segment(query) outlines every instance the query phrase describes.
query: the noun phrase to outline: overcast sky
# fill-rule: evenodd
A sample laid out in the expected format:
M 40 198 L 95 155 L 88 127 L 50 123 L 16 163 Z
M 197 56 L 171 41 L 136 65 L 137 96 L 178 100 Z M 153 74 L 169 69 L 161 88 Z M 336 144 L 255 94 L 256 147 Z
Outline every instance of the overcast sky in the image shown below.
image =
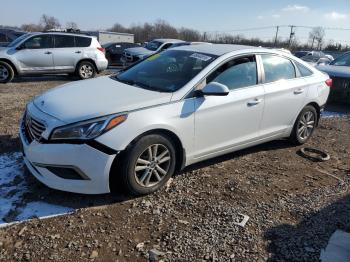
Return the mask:
M 126 26 L 146 22 L 153 22 L 158 19 L 163 19 L 177 27 L 183 26 L 203 31 L 225 31 L 279 25 L 285 25 L 322 26 L 332 28 L 350 28 L 350 0 L 313 0 L 305 1 L 281 0 L 277 1 L 267 0 L 247 0 L 243 1 L 227 0 L 174 0 L 170 1 L 160 0 L 106 0 L 102 1 L 80 0 L 58 0 L 54 1 L 44 0 L 13 0 L 1 2 L 0 25 L 14 25 L 18 26 L 24 23 L 37 23 L 43 13 L 59 18 L 62 25 L 70 21 L 76 22 L 81 29 L 105 29 L 112 26 L 116 21 Z M 326 30 L 326 39 L 343 40 L 350 45 L 350 31 Z M 275 29 L 263 29 L 237 32 L 249 37 L 256 36 L 265 39 L 273 37 Z M 296 35 L 302 41 L 306 40 L 310 29 L 297 28 Z M 282 28 L 279 33 L 283 37 L 288 37 L 289 28 Z

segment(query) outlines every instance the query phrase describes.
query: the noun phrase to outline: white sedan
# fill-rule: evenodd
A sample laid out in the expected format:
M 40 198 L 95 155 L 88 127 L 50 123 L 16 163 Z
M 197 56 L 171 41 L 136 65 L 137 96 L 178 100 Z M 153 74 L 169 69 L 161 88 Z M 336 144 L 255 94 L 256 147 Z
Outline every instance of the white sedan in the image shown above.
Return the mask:
M 191 164 L 275 139 L 288 138 L 295 144 L 303 144 L 309 139 L 318 123 L 321 111 L 327 100 L 332 82 L 328 76 L 286 52 L 246 46 L 212 44 L 214 45 L 193 45 L 178 47 L 152 56 L 113 76 L 107 76 L 85 81 L 73 82 L 51 90 L 36 98 L 28 104 L 21 124 L 20 135 L 25 163 L 34 176 L 49 187 L 66 191 L 90 194 L 108 193 L 117 188 L 126 189 L 130 194 L 139 195 L 151 193 L 161 188 L 174 173 Z

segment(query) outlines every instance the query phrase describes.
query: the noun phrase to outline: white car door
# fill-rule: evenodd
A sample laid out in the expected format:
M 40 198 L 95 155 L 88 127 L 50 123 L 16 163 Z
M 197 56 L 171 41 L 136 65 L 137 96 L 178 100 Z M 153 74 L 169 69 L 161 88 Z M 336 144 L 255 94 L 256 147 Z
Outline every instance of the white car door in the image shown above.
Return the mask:
M 258 84 L 259 80 L 255 55 L 250 55 L 233 59 L 221 66 L 215 71 L 207 77 L 206 82 L 217 82 L 225 85 L 230 89 L 230 93 L 226 96 L 213 96 L 197 97 L 195 103 L 195 154 L 193 157 L 197 159 L 206 158 L 221 154 L 229 151 L 240 145 L 247 144 L 259 138 L 259 129 L 263 111 L 264 103 L 264 91 L 263 86 Z
M 261 133 L 263 137 L 267 137 L 282 134 L 293 125 L 296 118 L 302 109 L 307 93 L 307 82 L 302 78 L 297 78 L 297 71 L 293 63 L 287 58 L 275 55 L 267 54 L 263 54 L 261 57 L 262 65 L 264 73 L 263 77 L 265 96 L 265 105 L 263 118 L 261 124 Z
M 16 53 L 14 53 L 14 56 L 22 73 L 35 73 L 50 72 L 54 70 L 53 56 L 52 52 L 53 48 L 53 43 L 51 35 L 37 35 L 30 38 L 20 45 L 17 49 Z
M 74 36 L 68 35 L 54 35 L 54 39 L 55 47 L 53 54 L 55 69 L 57 71 L 70 72 L 74 72 L 76 66 L 78 62 L 83 56 L 83 50 L 79 47 L 75 47 L 75 41 Z

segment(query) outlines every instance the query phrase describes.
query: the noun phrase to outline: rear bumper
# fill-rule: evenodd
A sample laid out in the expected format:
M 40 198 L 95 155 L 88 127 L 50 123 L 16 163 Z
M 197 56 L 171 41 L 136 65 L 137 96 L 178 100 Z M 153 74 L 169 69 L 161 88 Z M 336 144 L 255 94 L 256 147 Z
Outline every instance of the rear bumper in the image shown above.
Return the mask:
M 108 65 L 108 60 L 104 58 L 105 59 L 100 59 L 96 61 L 96 65 L 98 73 L 99 72 L 101 72 L 107 69 Z
M 109 155 L 98 150 L 86 144 L 42 144 L 34 140 L 29 145 L 21 131 L 20 136 L 23 148 L 24 161 L 27 167 L 36 178 L 44 184 L 51 188 L 70 192 L 86 194 L 101 194 L 110 192 L 109 181 L 109 175 L 111 166 L 116 155 Z M 59 176 L 51 171 L 50 167 L 68 167 L 80 171 L 77 173 L 81 174 L 81 179 L 67 179 Z

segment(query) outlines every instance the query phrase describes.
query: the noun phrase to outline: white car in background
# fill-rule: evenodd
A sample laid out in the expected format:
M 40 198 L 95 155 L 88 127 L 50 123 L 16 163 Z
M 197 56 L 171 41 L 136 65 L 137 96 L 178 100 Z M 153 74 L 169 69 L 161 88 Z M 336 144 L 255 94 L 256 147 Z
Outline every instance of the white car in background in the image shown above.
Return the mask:
M 155 39 L 153 40 L 144 44 L 144 46 L 140 47 L 129 48 L 125 50 L 121 59 L 121 62 L 126 66 L 130 65 L 154 54 L 165 50 L 176 44 L 186 43 L 185 41 L 177 39 Z
M 131 67 L 117 75 L 70 83 L 51 90 L 36 98 L 28 104 L 21 125 L 20 137 L 23 145 L 24 161 L 33 175 L 49 187 L 67 191 L 90 194 L 108 193 L 119 185 L 132 194 L 139 195 L 151 193 L 161 188 L 176 171 L 194 163 L 275 139 L 288 138 L 295 144 L 303 144 L 310 138 L 320 118 L 320 113 L 328 98 L 331 82 L 328 76 L 288 53 L 267 49 L 233 45 L 214 45 L 188 45 L 158 53 Z
M 79 34 L 74 34 L 54 32 L 38 32 L 36 33 L 28 33 L 21 36 L 16 39 L 7 46 L 0 49 L 0 83 L 10 83 L 15 76 L 54 74 L 75 74 L 82 79 L 86 79 L 94 77 L 98 73 L 107 68 L 108 62 L 105 56 L 105 50 L 99 43 L 95 37 L 87 36 Z

